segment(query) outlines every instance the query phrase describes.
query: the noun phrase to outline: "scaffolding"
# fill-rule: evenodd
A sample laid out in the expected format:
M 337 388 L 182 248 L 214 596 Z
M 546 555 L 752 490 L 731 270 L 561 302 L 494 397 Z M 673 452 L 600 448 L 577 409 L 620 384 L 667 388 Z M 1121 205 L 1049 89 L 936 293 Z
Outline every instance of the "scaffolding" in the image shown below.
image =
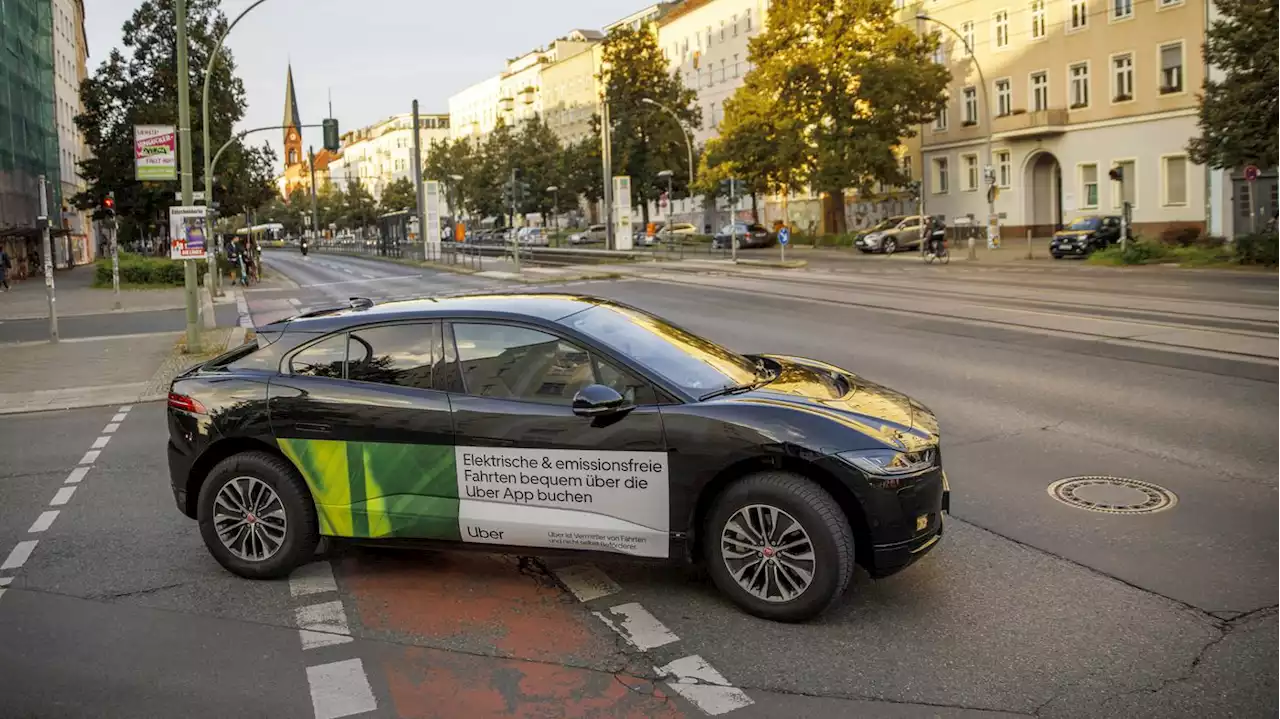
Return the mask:
M 8 238 L 10 246 L 16 241 L 32 241 L 40 235 L 37 220 L 39 209 L 38 175 L 45 174 L 51 218 L 57 216 L 55 209 L 62 205 L 57 129 L 55 119 L 52 7 L 50 0 L 3 0 L 0 4 L 0 239 Z

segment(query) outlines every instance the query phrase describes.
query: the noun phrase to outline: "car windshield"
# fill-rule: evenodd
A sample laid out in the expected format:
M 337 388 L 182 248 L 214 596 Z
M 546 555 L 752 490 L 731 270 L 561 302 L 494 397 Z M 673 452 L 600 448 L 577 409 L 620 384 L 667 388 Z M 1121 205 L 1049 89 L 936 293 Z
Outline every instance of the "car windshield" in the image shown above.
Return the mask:
M 1083 218 L 1078 218 L 1065 228 L 1068 230 L 1097 230 L 1101 223 L 1100 217 L 1085 217 Z
M 905 219 L 904 217 L 893 217 L 884 220 L 870 228 L 869 231 L 882 231 L 896 227 L 901 221 Z
M 679 388 L 693 395 L 703 395 L 710 391 L 749 384 L 757 380 L 758 372 L 756 363 L 745 357 L 651 315 L 627 308 L 599 305 L 565 318 L 562 322 L 624 356 L 629 357 Z

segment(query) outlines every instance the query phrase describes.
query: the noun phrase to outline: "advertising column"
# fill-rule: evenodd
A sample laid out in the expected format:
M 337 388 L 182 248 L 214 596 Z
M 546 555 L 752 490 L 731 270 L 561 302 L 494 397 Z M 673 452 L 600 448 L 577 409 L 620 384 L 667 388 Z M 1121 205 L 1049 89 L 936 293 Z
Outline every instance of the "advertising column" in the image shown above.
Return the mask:
M 426 254 L 426 259 L 440 259 L 441 253 L 440 208 L 440 192 L 441 182 L 434 180 L 429 180 L 425 182 L 426 218 L 425 238 Z
M 611 249 L 622 250 L 631 250 L 633 246 L 633 239 L 631 219 L 632 206 L 631 199 L 630 180 L 629 176 L 613 176 L 613 211 L 615 247 Z

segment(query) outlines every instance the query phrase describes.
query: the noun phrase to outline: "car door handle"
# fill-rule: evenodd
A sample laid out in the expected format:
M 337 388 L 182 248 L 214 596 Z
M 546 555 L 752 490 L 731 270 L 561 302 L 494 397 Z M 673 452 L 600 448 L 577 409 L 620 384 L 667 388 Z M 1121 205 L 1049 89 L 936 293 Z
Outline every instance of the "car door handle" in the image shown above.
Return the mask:
M 311 423 L 297 423 L 296 427 L 299 431 L 317 433 L 329 433 L 331 430 L 331 426 L 327 424 Z

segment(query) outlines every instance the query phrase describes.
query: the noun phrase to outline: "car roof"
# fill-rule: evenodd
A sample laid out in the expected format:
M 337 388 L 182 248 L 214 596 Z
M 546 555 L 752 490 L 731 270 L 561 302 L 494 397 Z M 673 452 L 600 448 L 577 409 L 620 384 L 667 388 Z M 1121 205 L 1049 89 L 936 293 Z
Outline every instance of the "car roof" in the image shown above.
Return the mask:
M 451 317 L 510 319 L 529 318 L 553 322 L 597 305 L 624 307 L 620 304 L 592 296 L 545 293 L 512 292 L 461 295 L 388 301 L 366 307 L 344 307 L 281 320 L 268 326 L 273 329 L 321 333 L 374 322 Z

